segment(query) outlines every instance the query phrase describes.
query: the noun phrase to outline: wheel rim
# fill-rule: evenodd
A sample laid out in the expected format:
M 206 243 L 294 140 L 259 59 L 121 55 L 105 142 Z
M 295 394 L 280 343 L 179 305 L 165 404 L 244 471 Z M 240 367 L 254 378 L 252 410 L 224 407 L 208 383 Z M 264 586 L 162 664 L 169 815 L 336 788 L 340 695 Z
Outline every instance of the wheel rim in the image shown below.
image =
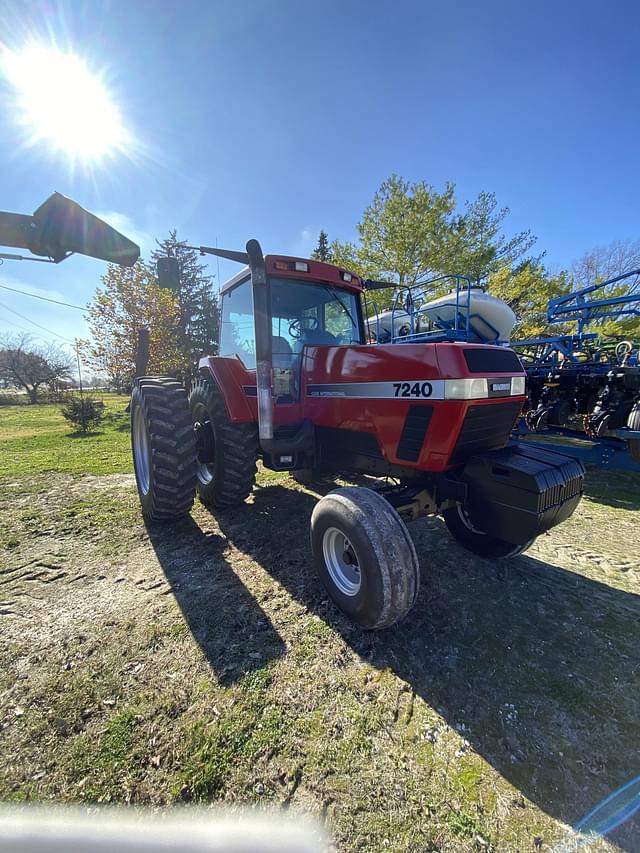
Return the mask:
M 465 510 L 461 504 L 458 504 L 457 511 L 458 509 L 458 514 L 462 522 L 469 530 L 477 535 L 484 536 L 488 535 L 485 532 L 478 529 L 473 525 L 466 510 Z
M 361 586 L 361 571 L 357 555 L 351 543 L 343 533 L 336 528 L 328 528 L 325 532 L 323 538 L 323 552 L 325 564 L 332 581 L 342 594 L 352 597 L 357 594 Z
M 134 410 L 133 425 L 133 444 L 135 468 L 138 480 L 138 484 L 142 494 L 147 495 L 150 487 L 150 460 L 149 439 L 147 427 L 145 422 L 143 410 L 140 406 L 136 406 Z
M 196 426 L 196 436 L 198 452 L 197 455 L 197 477 L 201 485 L 206 486 L 212 482 L 214 477 L 213 470 L 213 462 L 203 462 L 200 458 L 201 449 L 203 440 L 200 431 L 207 429 L 210 431 L 210 448 L 215 455 L 215 440 L 209 417 L 209 413 L 205 405 L 201 403 L 197 403 L 194 407 L 192 414 L 193 421 Z

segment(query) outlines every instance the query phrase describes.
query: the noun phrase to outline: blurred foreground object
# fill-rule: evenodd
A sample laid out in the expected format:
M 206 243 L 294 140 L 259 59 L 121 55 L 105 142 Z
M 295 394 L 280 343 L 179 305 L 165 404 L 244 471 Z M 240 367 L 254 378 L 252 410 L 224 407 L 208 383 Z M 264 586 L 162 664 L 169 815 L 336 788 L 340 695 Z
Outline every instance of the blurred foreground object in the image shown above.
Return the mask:
M 18 255 L 0 253 L 0 258 L 34 260 L 58 263 L 73 254 L 77 253 L 125 266 L 132 266 L 140 256 L 140 250 L 138 246 L 115 229 L 62 194 L 55 192 L 31 215 L 0 212 L 0 245 L 29 250 L 39 258 L 28 258 Z
M 288 819 L 276 812 L 272 815 L 243 812 L 230 816 L 211 810 L 184 808 L 161 813 L 131 809 L 97 807 L 90 810 L 61 807 L 28 806 L 15 808 L 0 807 L 0 851 L 8 853 L 119 853 L 161 853 L 166 850 L 175 853 L 322 853 L 330 848 L 319 826 L 304 818 Z

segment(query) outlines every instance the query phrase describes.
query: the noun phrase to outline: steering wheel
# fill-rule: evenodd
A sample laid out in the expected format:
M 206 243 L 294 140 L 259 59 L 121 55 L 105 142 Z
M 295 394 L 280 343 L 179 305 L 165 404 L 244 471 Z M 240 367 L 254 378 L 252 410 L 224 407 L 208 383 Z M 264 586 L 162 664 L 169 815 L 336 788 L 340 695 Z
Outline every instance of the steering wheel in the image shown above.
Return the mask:
M 296 318 L 289 323 L 289 329 L 288 329 L 290 337 L 294 339 L 299 339 L 302 335 L 304 331 L 316 331 L 319 327 L 319 322 L 317 318 L 313 317 L 306 317 L 302 319 Z

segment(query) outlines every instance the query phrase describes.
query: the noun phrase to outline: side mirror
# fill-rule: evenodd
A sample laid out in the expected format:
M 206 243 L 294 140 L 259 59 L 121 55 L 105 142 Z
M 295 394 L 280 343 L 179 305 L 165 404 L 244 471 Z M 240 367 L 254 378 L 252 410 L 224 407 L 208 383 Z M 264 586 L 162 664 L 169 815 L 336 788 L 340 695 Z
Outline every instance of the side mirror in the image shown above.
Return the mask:
M 132 266 L 139 257 L 140 251 L 138 246 L 106 223 L 87 211 L 75 202 L 61 194 L 56 192 L 45 201 L 33 214 L 33 228 L 29 231 L 28 249 L 35 254 L 49 256 L 57 262 L 65 258 L 68 253 L 78 253 L 126 266 Z
M 172 256 L 158 258 L 156 267 L 158 283 L 160 287 L 169 289 L 174 292 L 178 291 L 180 287 L 179 267 L 177 258 Z

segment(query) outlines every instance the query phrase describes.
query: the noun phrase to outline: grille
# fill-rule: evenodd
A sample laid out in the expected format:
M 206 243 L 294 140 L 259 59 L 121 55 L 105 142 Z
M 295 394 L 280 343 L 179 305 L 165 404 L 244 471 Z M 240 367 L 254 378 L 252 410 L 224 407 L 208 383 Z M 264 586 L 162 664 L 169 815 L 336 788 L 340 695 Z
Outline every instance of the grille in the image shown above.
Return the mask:
M 509 438 L 516 420 L 521 411 L 522 403 L 518 402 L 506 402 L 487 405 L 480 405 L 472 406 L 468 409 L 453 453 L 450 459 L 450 464 L 455 464 L 463 462 L 473 453 L 501 448 L 505 445 Z
M 482 373 L 509 372 L 522 373 L 523 369 L 520 360 L 514 351 L 509 349 L 476 348 L 478 349 L 464 349 L 464 355 L 468 368 L 471 373 Z
M 413 405 L 409 408 L 396 453 L 398 459 L 415 462 L 418 460 L 433 410 L 433 406 Z

